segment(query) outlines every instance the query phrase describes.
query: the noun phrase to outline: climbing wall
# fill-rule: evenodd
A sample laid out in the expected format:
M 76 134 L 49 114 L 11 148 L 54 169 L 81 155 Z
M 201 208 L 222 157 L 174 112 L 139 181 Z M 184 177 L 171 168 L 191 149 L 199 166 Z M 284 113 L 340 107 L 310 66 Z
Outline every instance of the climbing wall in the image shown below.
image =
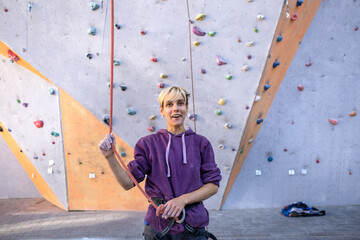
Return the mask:
M 327 205 L 359 204 L 360 200 L 359 187 L 360 177 L 359 173 L 360 165 L 358 156 L 360 155 L 359 140 L 360 129 L 359 110 L 360 106 L 359 61 L 358 57 L 360 53 L 357 43 L 360 38 L 360 17 L 358 13 L 360 9 L 360 3 L 356 1 L 323 1 L 320 6 L 310 26 L 286 75 L 259 134 L 236 180 L 224 205 L 223 209 L 274 207 L 281 207 L 296 201 L 304 201 L 312 206 Z
M 110 24 L 109 1 L 63 1 L 58 4 L 50 4 L 45 0 L 26 2 L 1 2 L 1 17 L 5 23 L 0 26 L 1 38 L 13 51 L 22 56 L 31 67 L 37 70 L 59 89 L 53 99 L 57 99 L 57 114 L 47 110 L 40 117 L 58 120 L 53 122 L 62 123 L 63 133 L 59 138 L 64 142 L 63 152 L 55 155 L 66 167 L 66 172 L 59 170 L 58 174 L 67 179 L 62 185 L 66 190 L 59 199 L 68 199 L 69 209 L 134 209 L 126 204 L 130 199 L 137 199 L 138 193 L 124 193 L 119 188 L 97 149 L 97 144 L 106 132 L 106 124 L 102 122 L 109 112 L 109 87 L 114 87 L 114 131 L 118 136 L 118 146 L 126 161 L 131 160 L 132 148 L 140 137 L 166 127 L 166 121 L 160 118 L 157 96 L 163 87 L 179 85 L 194 93 L 189 106 L 189 114 L 196 112 L 196 123 L 189 117 L 185 125 L 206 136 L 212 143 L 223 178 L 219 193 L 205 204 L 211 209 L 218 209 L 227 196 L 251 145 L 242 145 L 246 135 L 246 142 L 252 143 L 264 120 L 268 109 L 293 55 L 287 58 L 271 52 L 279 41 L 278 26 L 303 25 L 302 32 L 306 31 L 318 4 L 300 1 L 249 1 L 223 1 L 221 5 L 204 1 L 191 1 L 187 7 L 186 2 L 156 1 L 115 1 L 115 37 L 114 86 L 109 86 L 110 44 Z M 48 145 L 40 149 L 38 141 L 27 140 L 22 142 L 12 131 L 10 134 L 22 148 L 28 147 L 30 152 L 42 153 L 51 149 Z M 6 129 L 11 127 L 10 117 L 17 115 L 20 123 L 28 119 L 23 113 L 4 107 L 1 119 Z M 35 94 L 44 99 L 46 94 L 36 90 L 36 83 L 23 90 L 23 97 Z M 301 41 L 302 35 L 292 34 L 283 42 Z M 28 73 L 14 71 L 17 77 L 22 80 Z M 38 134 L 35 127 L 31 131 L 23 128 L 26 135 Z M 9 104 L 20 104 L 8 97 L 9 92 L 4 97 Z M 138 203 L 136 209 L 146 209 L 146 201 Z M 48 169 L 48 161 L 44 162 L 36 169 Z M 21 90 L 15 87 L 11 94 L 18 96 Z M 3 79 L 12 76 L 7 72 L 1 72 Z M 8 82 L 1 85 L 3 89 L 11 87 Z M 31 114 L 36 114 L 37 109 L 33 108 Z M 249 122 L 256 125 L 249 128 Z M 3 55 L 8 56 L 4 47 Z M 293 47 L 292 54 L 298 49 Z M 6 67 L 10 64 L 7 58 Z

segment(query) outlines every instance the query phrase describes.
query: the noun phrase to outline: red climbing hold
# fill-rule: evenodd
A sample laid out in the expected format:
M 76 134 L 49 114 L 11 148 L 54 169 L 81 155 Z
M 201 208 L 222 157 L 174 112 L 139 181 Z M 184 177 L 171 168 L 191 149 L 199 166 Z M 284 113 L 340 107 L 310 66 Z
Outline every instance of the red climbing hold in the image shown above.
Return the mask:
M 359 31 L 357 30 L 360 28 L 356 27 L 354 29 L 355 31 Z
M 293 21 L 297 20 L 298 16 L 297 13 L 294 13 L 292 14 L 290 19 Z
M 9 49 L 8 48 L 7 54 L 8 52 L 8 56 L 11 60 L 16 62 L 20 60 L 20 58 L 14 53 Z
M 287 148 L 283 148 L 285 149 L 282 151 L 287 152 Z
M 316 163 L 320 163 L 320 162 L 317 158 Z
M 140 33 L 142 35 L 146 35 L 146 31 L 145 30 L 141 30 Z
M 35 126 L 38 128 L 42 128 L 44 124 L 43 121 L 39 120 L 38 120 L 34 122 Z
M 338 121 L 333 119 L 328 119 L 329 122 L 334 125 L 337 125 Z
M 306 67 L 310 67 L 312 64 L 313 63 L 309 62 L 305 64 Z
M 4 12 L 8 12 L 8 9 L 6 8 L 4 8 Z
M 304 87 L 303 85 L 299 84 L 297 87 L 299 91 L 303 91 Z
M 149 133 L 150 132 L 154 132 L 155 131 L 155 127 L 153 126 L 149 127 L 148 128 Z
M 158 83 L 158 88 L 164 88 L 165 84 L 163 83 Z
M 154 57 L 152 57 L 151 56 L 150 61 L 155 62 L 159 61 Z

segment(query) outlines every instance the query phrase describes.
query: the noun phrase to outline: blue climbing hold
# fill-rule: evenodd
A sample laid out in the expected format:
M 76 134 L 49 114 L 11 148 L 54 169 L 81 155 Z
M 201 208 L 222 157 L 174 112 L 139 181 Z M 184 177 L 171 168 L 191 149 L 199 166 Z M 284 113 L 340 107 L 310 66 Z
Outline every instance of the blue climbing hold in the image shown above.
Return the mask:
M 98 3 L 92 2 L 91 1 L 90 6 L 93 11 L 99 8 L 100 6 Z
M 257 119 L 257 124 L 259 124 L 263 122 L 263 119 Z
M 280 65 L 280 62 L 276 61 L 273 63 L 273 68 L 275 68 Z
M 304 0 L 297 0 L 297 4 L 296 5 L 297 7 L 302 5 L 303 1 Z
M 89 36 L 90 35 L 94 35 L 92 36 L 96 35 L 96 28 L 95 27 L 91 27 L 88 31 Z
M 126 156 L 126 152 L 121 152 L 121 157 L 125 157 Z
M 269 162 L 273 161 L 273 157 L 269 156 L 268 159 Z
M 127 111 L 128 114 L 131 115 L 135 115 L 136 113 L 136 111 L 132 108 L 128 108 Z
M 281 42 L 283 38 L 280 34 L 279 34 L 277 38 L 277 42 Z
M 272 85 L 267 84 L 265 86 L 264 84 L 264 89 L 265 91 L 269 89 L 271 86 Z

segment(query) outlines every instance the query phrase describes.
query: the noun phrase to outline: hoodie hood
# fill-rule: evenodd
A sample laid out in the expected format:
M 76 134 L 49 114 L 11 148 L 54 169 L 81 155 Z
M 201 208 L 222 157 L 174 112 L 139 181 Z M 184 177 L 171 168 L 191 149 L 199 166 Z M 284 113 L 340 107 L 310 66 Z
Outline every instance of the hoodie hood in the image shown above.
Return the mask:
M 185 137 L 186 136 L 190 135 L 195 134 L 189 127 L 189 129 L 182 133 L 175 135 L 169 132 L 165 129 L 161 129 L 156 133 L 161 134 L 162 134 L 168 137 L 168 141 L 166 149 L 166 156 L 165 156 L 167 167 L 167 177 L 169 177 L 171 176 L 169 164 L 169 155 L 172 138 L 182 137 L 182 146 L 183 160 L 183 164 L 187 164 L 186 146 Z

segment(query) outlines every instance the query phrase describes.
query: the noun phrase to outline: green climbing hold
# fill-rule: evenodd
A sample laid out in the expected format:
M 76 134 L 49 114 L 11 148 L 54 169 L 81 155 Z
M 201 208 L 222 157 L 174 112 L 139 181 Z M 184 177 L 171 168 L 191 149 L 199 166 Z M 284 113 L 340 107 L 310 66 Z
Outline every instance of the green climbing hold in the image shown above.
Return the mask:
M 232 75 L 228 74 L 227 76 L 226 74 L 226 79 L 229 80 L 233 79 L 232 78 Z
M 120 65 L 120 61 L 116 60 L 113 61 L 114 65 L 115 66 L 119 66 Z
M 216 34 L 216 31 L 209 31 L 208 34 L 211 38 L 212 37 Z
M 54 131 L 52 131 L 51 134 L 53 136 L 58 137 L 59 135 L 60 134 Z
M 219 109 L 215 111 L 216 115 L 221 115 L 222 114 L 222 110 L 220 109 Z

